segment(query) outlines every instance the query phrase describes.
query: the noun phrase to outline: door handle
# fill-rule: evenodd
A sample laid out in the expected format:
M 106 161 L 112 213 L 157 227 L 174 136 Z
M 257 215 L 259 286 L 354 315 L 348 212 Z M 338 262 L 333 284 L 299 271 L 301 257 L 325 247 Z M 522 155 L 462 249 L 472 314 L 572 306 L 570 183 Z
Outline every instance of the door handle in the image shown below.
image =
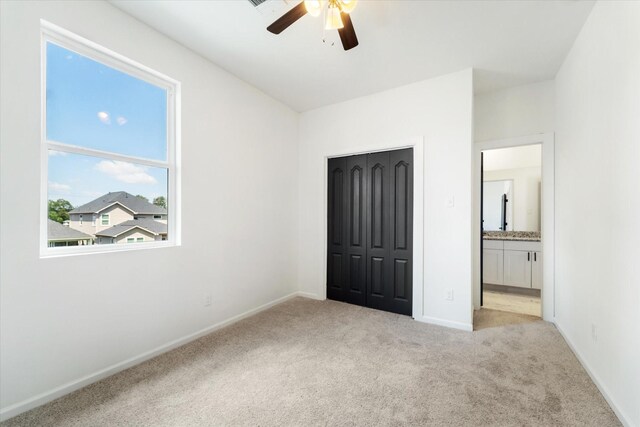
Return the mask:
M 534 252 L 534 262 L 537 262 L 537 254 L 538 253 Z
M 531 253 L 529 251 L 527 255 L 527 260 L 530 261 L 530 257 Z

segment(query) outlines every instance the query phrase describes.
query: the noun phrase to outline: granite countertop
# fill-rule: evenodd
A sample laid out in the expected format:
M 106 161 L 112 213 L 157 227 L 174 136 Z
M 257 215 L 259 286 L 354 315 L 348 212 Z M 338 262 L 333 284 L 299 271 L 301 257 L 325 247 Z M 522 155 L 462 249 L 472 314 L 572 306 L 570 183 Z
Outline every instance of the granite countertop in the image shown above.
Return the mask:
M 483 239 L 488 240 L 498 240 L 521 241 L 530 241 L 539 242 L 541 239 L 540 232 L 521 231 L 484 231 L 483 234 Z

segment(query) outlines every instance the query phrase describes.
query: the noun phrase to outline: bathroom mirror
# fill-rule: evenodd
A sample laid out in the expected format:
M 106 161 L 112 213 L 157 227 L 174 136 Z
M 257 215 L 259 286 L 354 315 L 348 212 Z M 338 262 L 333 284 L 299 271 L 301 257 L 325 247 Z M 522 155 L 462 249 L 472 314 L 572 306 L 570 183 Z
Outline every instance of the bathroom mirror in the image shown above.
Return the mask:
M 484 231 L 513 231 L 513 180 L 497 180 L 495 181 L 484 181 L 483 198 L 483 227 Z
M 532 146 L 514 147 L 502 149 L 488 150 L 483 152 L 483 231 L 489 231 L 540 232 L 541 190 L 541 145 Z

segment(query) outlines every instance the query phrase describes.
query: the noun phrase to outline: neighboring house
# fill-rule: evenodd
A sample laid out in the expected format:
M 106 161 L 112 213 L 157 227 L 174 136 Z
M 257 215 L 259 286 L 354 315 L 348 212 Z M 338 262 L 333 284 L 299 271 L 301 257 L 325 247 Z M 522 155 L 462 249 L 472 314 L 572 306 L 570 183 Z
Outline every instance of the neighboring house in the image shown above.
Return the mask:
M 166 240 L 167 236 L 167 224 L 151 219 L 134 219 L 119 224 L 96 233 L 97 244 L 128 243 L 135 243 Z
M 48 234 L 48 246 L 51 247 L 70 246 L 91 245 L 93 242 L 93 236 L 87 234 L 64 225 L 50 219 L 48 219 L 47 236 Z
M 125 243 L 127 238 L 132 238 L 136 241 L 162 240 L 166 240 L 167 216 L 167 210 L 160 206 L 155 205 L 142 198 L 135 196 L 123 191 L 106 194 L 69 212 L 70 219 L 69 224 L 71 228 L 97 237 L 96 244 L 113 243 L 121 238 L 121 234 L 113 235 L 122 229 L 110 230 L 116 226 L 132 221 L 147 221 L 146 234 L 143 236 L 125 237 Z M 158 233 L 158 229 L 164 227 L 164 234 Z

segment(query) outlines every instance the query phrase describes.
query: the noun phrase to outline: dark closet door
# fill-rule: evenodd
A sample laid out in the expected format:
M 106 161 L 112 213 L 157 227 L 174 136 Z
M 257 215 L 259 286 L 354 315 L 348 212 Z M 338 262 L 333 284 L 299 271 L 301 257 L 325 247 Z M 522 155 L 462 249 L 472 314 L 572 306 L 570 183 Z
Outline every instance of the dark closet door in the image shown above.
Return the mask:
M 328 235 L 327 246 L 328 250 L 327 257 L 327 298 L 341 301 L 345 301 L 345 291 L 347 288 L 346 261 L 346 246 L 345 242 L 346 230 L 346 194 L 345 190 L 346 186 L 346 158 L 329 159 L 328 166 Z
M 390 271 L 390 193 L 389 152 L 368 154 L 367 201 L 367 252 L 368 258 L 367 281 L 367 304 L 370 307 L 385 310 L 390 310 L 389 298 L 391 294 Z
M 347 176 L 346 200 L 347 224 L 347 260 L 348 265 L 347 274 L 347 281 L 348 285 L 345 292 L 345 301 L 353 304 L 366 305 L 366 262 L 367 258 L 366 221 L 365 211 L 366 207 L 366 181 L 365 176 L 367 168 L 367 156 L 362 154 L 357 156 L 350 156 L 346 158 Z
M 413 190 L 412 149 L 368 154 L 368 189 L 367 193 L 368 211 L 367 221 L 368 233 L 368 283 L 367 304 L 370 307 L 407 315 L 412 315 L 412 219 L 413 205 L 412 200 Z
M 327 297 L 333 299 L 407 315 L 412 315 L 412 235 L 413 189 L 412 148 L 371 154 L 330 159 L 328 181 L 328 228 Z
M 390 258 L 391 290 L 387 299 L 388 303 L 388 310 L 396 313 L 412 315 L 412 301 L 413 217 L 413 170 L 412 165 L 413 153 L 412 149 L 389 151 L 390 161 Z

